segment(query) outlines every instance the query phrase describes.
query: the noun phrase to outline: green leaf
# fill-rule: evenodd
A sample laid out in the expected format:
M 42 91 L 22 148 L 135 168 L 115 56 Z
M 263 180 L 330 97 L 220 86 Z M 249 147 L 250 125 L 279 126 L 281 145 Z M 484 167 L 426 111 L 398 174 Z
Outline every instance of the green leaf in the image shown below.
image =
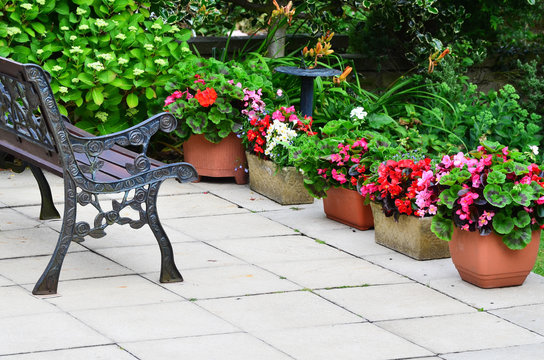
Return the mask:
M 156 93 L 155 92 L 152 87 L 147 87 L 146 90 L 145 94 L 147 99 L 152 99 L 157 97 Z
M 70 12 L 69 7 L 67 2 L 60 2 L 56 7 L 55 9 L 57 13 L 64 16 L 69 15 Z
M 44 34 L 46 31 L 46 29 L 44 25 L 38 22 L 32 22 L 31 25 L 36 32 L 40 34 Z
M 79 80 L 88 85 L 94 85 L 94 79 L 92 75 L 87 73 L 83 73 L 82 71 L 77 77 Z
M 450 241 L 453 233 L 453 220 L 444 218 L 442 215 L 438 214 L 432 217 L 431 228 L 432 232 L 440 239 L 447 241 Z
M 207 114 L 203 112 L 198 112 L 193 116 L 191 117 L 186 120 L 187 124 L 195 134 L 202 134 L 207 124 Z
M 101 87 L 96 87 L 91 89 L 91 95 L 92 99 L 96 105 L 100 105 L 103 103 L 104 99 L 103 92 L 102 94 L 103 88 Z
M 507 234 L 511 232 L 514 228 L 514 222 L 510 214 L 503 211 L 496 213 L 492 220 L 493 229 L 499 234 Z
M 497 207 L 502 208 L 511 203 L 512 201 L 510 194 L 502 190 L 500 186 L 495 184 L 488 184 L 484 189 L 483 193 L 486 200 L 492 205 Z
M 127 95 L 126 102 L 129 107 L 130 108 L 134 108 L 138 106 L 139 101 L 138 97 L 135 93 L 131 93 Z
M 118 75 L 114 72 L 110 70 L 105 70 L 107 71 L 103 71 L 98 74 L 97 77 L 100 82 L 104 84 L 109 84 L 113 82 L 117 76 Z
M 442 191 L 439 196 L 440 201 L 439 204 L 443 204 L 447 206 L 449 209 L 453 209 L 456 200 L 459 198 L 458 193 L 462 188 L 462 186 L 457 184 L 452 186 L 446 190 Z
M 116 77 L 110 84 L 121 89 L 126 90 L 131 90 L 133 86 L 132 82 L 129 80 L 123 77 Z
M 504 183 L 506 179 L 506 175 L 504 173 L 497 171 L 493 171 L 488 174 L 487 181 L 490 184 L 500 184 Z
M 514 225 L 519 228 L 522 228 L 527 226 L 530 225 L 531 221 L 531 216 L 524 210 L 520 210 L 522 211 L 518 211 L 517 215 L 513 218 Z
M 520 250 L 524 248 L 531 242 L 532 236 L 532 231 L 530 226 L 525 227 L 517 229 L 509 233 L 502 236 L 502 240 L 510 249 L 515 250 Z
M 514 186 L 511 192 L 511 196 L 513 201 L 518 204 L 524 206 L 530 206 L 531 202 L 534 198 L 534 190 L 530 184 L 518 184 Z

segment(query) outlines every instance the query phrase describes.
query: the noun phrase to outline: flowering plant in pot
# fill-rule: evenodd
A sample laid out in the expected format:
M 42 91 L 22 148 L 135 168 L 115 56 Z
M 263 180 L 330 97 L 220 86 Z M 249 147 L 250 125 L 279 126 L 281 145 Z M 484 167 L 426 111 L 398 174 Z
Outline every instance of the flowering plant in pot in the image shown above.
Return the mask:
M 441 163 L 437 165 L 437 176 L 441 190 L 439 198 L 437 215 L 433 218 L 432 229 L 439 238 L 449 241 L 453 259 L 462 278 L 481 287 L 495 287 L 521 284 L 534 265 L 538 249 L 540 230 L 544 223 L 544 174 L 537 165 L 529 162 L 529 155 L 511 150 L 507 147 L 495 142 L 483 142 L 476 150 L 468 154 L 459 153 L 453 157 L 444 156 Z M 513 275 L 504 269 L 499 269 L 500 275 L 494 273 L 498 265 L 503 266 L 521 258 L 529 262 L 524 264 L 512 264 Z M 460 255 L 462 249 L 464 255 L 473 256 L 467 263 L 457 264 L 453 254 Z M 482 250 L 474 246 L 483 246 L 488 243 L 493 245 L 495 250 Z M 478 271 L 471 268 L 473 264 L 478 264 Z M 467 240 L 474 235 L 476 239 Z
M 242 140 L 246 148 L 250 175 L 250 188 L 262 194 L 283 205 L 312 203 L 313 199 L 304 188 L 302 174 L 293 166 L 289 156 L 290 147 L 299 141 L 301 135 L 314 136 L 311 117 L 303 117 L 296 113 L 294 106 L 287 107 L 283 106 L 269 115 L 262 108 L 249 114 L 248 118 L 242 125 Z
M 388 247 L 418 260 L 442 258 L 449 256 L 448 246 L 431 232 L 431 217 L 437 213 L 437 203 L 439 194 L 432 160 L 428 157 L 423 156 L 416 151 L 407 153 L 398 154 L 380 163 L 369 179 L 359 187 L 360 194 L 370 199 L 375 223 L 375 239 L 377 243 Z

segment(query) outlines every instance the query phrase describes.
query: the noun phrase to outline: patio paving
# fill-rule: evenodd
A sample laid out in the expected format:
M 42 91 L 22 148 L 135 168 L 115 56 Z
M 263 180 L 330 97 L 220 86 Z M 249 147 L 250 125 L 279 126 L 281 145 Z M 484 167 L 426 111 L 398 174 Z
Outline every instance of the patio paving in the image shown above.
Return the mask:
M 38 221 L 40 195 L 31 173 L 16 174 L 0 170 L 0 360 L 95 359 L 129 360 L 198 359 L 313 359 L 443 359 L 448 360 L 544 359 L 544 278 L 532 273 L 522 287 L 485 290 L 461 281 L 450 259 L 417 261 L 374 243 L 373 231 L 360 231 L 325 218 L 319 199 L 310 205 L 282 206 L 250 190 L 248 186 L 220 181 L 185 184 L 169 181 L 162 186 L 158 202 L 159 215 L 173 245 L 177 264 L 185 279 L 184 283 L 162 284 L 158 283 L 160 264 L 159 248 L 148 227 L 137 230 L 117 225 L 106 229 L 107 237 L 71 244 L 62 270 L 58 295 L 34 296 L 30 292 L 42 272 L 56 243 L 61 221 Z M 57 207 L 62 214 L 63 189 L 62 179 L 48 174 Z M 78 207 L 78 221 L 92 215 L 88 208 Z

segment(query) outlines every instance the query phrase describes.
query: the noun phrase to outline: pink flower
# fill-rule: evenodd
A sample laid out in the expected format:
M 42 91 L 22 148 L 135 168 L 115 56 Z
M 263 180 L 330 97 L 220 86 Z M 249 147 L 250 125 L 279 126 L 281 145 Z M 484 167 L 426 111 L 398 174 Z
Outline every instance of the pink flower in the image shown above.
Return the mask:
M 461 152 L 458 153 L 458 154 L 454 156 L 453 165 L 456 167 L 462 167 L 463 164 L 466 163 L 466 160 L 463 153 Z
M 428 210 L 429 214 L 434 215 L 436 215 L 437 211 L 437 207 L 434 205 L 430 205 Z
M 273 112 L 272 117 L 273 120 L 278 120 L 282 122 L 285 121 L 285 117 L 284 116 L 280 110 L 277 110 Z
M 331 154 L 331 162 L 339 162 L 343 159 L 342 158 L 339 154 Z
M 278 89 L 276 93 L 277 97 L 279 97 L 283 96 L 283 92 L 282 89 Z
M 509 153 L 508 147 L 504 147 L 502 150 L 502 152 L 506 157 Z
M 442 159 L 442 163 L 446 168 L 450 168 L 452 166 L 452 162 L 450 157 L 448 155 L 444 155 Z
M 348 181 L 347 180 L 344 174 L 337 172 L 336 169 L 333 169 L 332 172 L 332 177 L 341 184 L 342 184 Z
M 480 175 L 476 174 L 473 174 L 472 177 L 472 183 L 473 187 L 477 188 L 478 187 L 481 185 L 481 180 Z
M 296 114 L 293 114 L 289 116 L 289 122 L 297 122 L 299 120 Z
M 167 106 L 175 102 L 175 98 L 172 96 L 168 96 L 165 100 L 164 106 L 166 107 Z
M 544 204 L 544 196 L 540 197 L 540 198 L 536 200 L 537 204 L 540 205 Z
M 293 113 L 295 112 L 295 108 L 293 105 L 287 108 L 284 108 L 286 113 Z
M 427 186 L 433 178 L 434 177 L 432 169 L 427 171 L 424 171 L 421 178 L 419 180 L 418 178 L 417 185 L 418 187 L 423 186 Z
M 460 228 L 465 231 L 469 231 L 469 225 L 467 224 L 464 225 Z

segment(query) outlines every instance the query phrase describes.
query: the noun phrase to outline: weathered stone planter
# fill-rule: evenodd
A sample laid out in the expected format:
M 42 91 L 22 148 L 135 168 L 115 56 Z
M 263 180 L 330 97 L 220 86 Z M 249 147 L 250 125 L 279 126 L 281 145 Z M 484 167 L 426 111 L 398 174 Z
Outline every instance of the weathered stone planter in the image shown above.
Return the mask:
M 375 203 L 371 203 L 372 212 L 374 217 L 375 231 L 375 241 L 379 244 L 411 257 L 417 260 L 424 260 L 444 258 L 450 257 L 448 242 L 438 239 L 431 230 L 431 217 L 421 218 L 413 216 L 400 215 L 397 223 L 393 217 L 386 217 L 383 213 L 381 205 Z
M 368 230 L 374 226 L 374 222 L 370 206 L 364 204 L 364 199 L 357 191 L 343 188 L 329 188 L 327 191 L 327 196 L 323 200 L 324 211 L 327 217 L 328 218 L 350 226 L 360 230 Z
M 307 191 L 304 187 L 302 174 L 295 167 L 287 167 L 279 168 L 276 164 L 271 161 L 261 159 L 254 155 L 246 152 L 249 169 L 249 179 L 250 189 L 259 193 L 273 200 L 282 205 L 308 204 L 313 203 L 314 199 Z

